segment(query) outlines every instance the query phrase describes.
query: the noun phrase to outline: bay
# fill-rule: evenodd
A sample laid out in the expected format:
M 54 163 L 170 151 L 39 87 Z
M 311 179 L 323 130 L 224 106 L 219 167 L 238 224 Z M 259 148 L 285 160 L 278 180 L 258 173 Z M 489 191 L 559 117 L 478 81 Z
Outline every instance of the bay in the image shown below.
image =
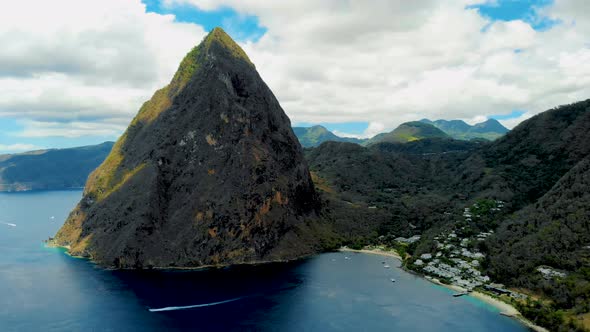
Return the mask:
M 514 320 L 500 315 L 497 309 L 470 297 L 453 298 L 452 292 L 397 268 L 399 261 L 389 257 L 351 253 L 328 253 L 291 263 L 242 266 L 194 271 L 112 271 L 99 268 L 87 261 L 67 256 L 62 249 L 46 248 L 41 241 L 54 235 L 82 195 L 80 190 L 0 194 L 0 331 L 264 331 L 528 331 Z M 393 268 L 383 269 L 383 261 Z

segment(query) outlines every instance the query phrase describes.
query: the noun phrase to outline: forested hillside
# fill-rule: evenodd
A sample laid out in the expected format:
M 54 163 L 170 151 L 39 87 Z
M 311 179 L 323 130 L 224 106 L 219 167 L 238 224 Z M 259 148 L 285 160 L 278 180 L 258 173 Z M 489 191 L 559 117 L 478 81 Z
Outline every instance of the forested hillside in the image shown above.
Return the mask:
M 472 125 L 470 125 L 461 120 L 440 120 L 432 121 L 428 119 L 422 119 L 421 122 L 431 124 L 440 129 L 455 139 L 467 140 L 476 139 L 494 140 L 506 134 L 509 130 L 496 120 L 494 119 L 489 119 L 483 122 Z
M 293 130 L 298 139 L 300 143 L 304 147 L 314 147 L 319 145 L 324 142 L 330 141 L 343 142 L 349 142 L 353 143 L 362 144 L 367 140 L 350 137 L 341 137 L 336 135 L 324 127 L 319 125 L 310 127 L 293 127 Z
M 83 187 L 89 174 L 105 159 L 113 146 L 113 142 L 106 142 L 98 145 L 63 149 L 56 149 L 37 151 L 20 154 L 6 155 L 0 155 L 0 191 L 16 191 L 78 188 Z
M 483 258 L 478 268 L 496 281 L 531 295 L 525 302 L 519 302 L 520 308 L 527 317 L 554 330 L 567 331 L 590 325 L 590 181 L 590 100 L 548 110 L 522 123 L 505 136 L 491 143 L 454 141 L 446 139 L 421 140 L 404 144 L 381 143 L 365 148 L 353 145 L 327 143 L 306 153 L 318 188 L 322 190 L 327 207 L 324 212 L 342 236 L 342 242 L 355 246 L 378 243 L 400 236 L 421 235 L 421 239 L 406 249 L 415 256 L 408 263 L 413 267 L 419 256 L 440 255 L 441 235 L 463 239 L 461 246 L 482 254 Z M 449 257 L 462 257 L 460 250 Z
M 384 133 L 376 135 L 364 144 L 369 145 L 380 143 L 403 143 L 415 141 L 428 138 L 450 138 L 450 136 L 441 130 L 435 127 L 434 125 L 417 121 L 410 122 L 407 122 L 400 125 L 395 129 L 388 133 Z

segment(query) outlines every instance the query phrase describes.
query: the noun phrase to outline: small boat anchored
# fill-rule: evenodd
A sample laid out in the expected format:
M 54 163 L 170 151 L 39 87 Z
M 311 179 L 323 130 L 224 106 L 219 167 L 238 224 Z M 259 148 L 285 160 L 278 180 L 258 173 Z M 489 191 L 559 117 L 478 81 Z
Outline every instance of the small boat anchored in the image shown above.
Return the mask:
M 453 294 L 453 297 L 459 297 L 464 296 L 469 294 L 469 292 L 467 291 L 463 291 L 465 292 L 460 292 Z
M 390 267 L 389 265 L 385 264 L 383 267 L 387 269 L 391 268 Z
M 391 279 L 390 278 L 391 282 L 396 282 L 396 279 L 392 278 Z

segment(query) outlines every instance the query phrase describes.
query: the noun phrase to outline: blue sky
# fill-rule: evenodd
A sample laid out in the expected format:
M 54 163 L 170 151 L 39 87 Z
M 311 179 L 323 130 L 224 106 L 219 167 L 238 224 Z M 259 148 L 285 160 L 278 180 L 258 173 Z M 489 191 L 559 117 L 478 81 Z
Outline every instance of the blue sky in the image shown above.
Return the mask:
M 490 115 L 489 117 L 497 120 L 507 120 L 517 118 L 521 116 L 527 112 L 520 110 L 513 110 L 512 112 L 505 114 L 494 115 Z
M 148 13 L 173 14 L 177 22 L 193 23 L 201 26 L 207 31 L 217 26 L 221 26 L 237 40 L 243 42 L 249 41 L 256 42 L 267 32 L 267 28 L 262 25 L 257 17 L 241 14 L 228 7 L 221 7 L 211 10 L 201 10 L 196 7 L 178 2 L 173 5 L 164 6 L 160 0 L 142 0 Z M 68 147 L 95 144 L 108 140 L 117 140 L 116 135 L 90 135 L 72 138 L 55 136 L 37 137 L 22 135 L 27 127 L 28 119 L 22 117 L 0 116 L 0 153 L 22 150 L 22 146 L 33 146 L 41 148 L 54 147 Z M 560 23 L 560 21 L 537 17 L 535 10 L 552 4 L 552 0 L 499 0 L 490 1 L 486 4 L 466 7 L 466 9 L 476 9 L 480 15 L 494 21 L 501 21 L 522 20 L 526 22 L 537 31 L 545 31 Z M 293 120 L 293 126 L 308 126 L 320 124 L 333 131 L 355 135 L 362 135 L 369 126 L 369 121 L 355 121 L 340 123 L 332 122 L 312 123 Z M 498 109 L 496 114 L 488 114 L 487 117 L 503 120 L 517 119 L 527 112 L 522 109 Z M 417 116 L 416 120 L 426 117 L 424 116 Z M 518 54 L 519 49 L 513 51 Z M 14 147 L 17 143 L 20 148 Z
M 257 41 L 266 32 L 265 28 L 260 26 L 257 17 L 252 16 L 242 15 L 227 7 L 211 11 L 207 11 L 199 10 L 197 7 L 184 4 L 179 4 L 172 6 L 165 6 L 158 0 L 141 0 L 146 6 L 147 12 L 153 12 L 161 14 L 171 14 L 175 15 L 177 21 L 182 22 L 199 24 L 209 31 L 216 27 L 221 27 L 225 30 L 237 40 L 242 41 L 250 40 Z
M 92 145 L 107 141 L 114 141 L 118 138 L 112 135 L 104 136 L 83 136 L 74 138 L 54 136 L 42 137 L 22 137 L 19 135 L 25 128 L 22 122 L 18 120 L 10 118 L 0 118 L 0 154 L 7 152 L 15 152 L 10 149 L 2 149 L 2 146 L 9 146 L 15 144 L 30 146 L 30 147 L 23 150 L 35 150 L 39 148 L 50 148 L 55 147 L 64 148 L 88 145 Z M 22 150 L 20 147 L 18 150 Z
M 535 8 L 541 8 L 549 5 L 554 1 L 550 0 L 498 0 L 498 3 L 491 3 L 480 5 L 469 6 L 468 8 L 476 8 L 481 15 L 491 18 L 493 20 L 502 20 L 506 21 L 515 20 L 522 20 L 529 23 L 534 29 L 539 30 L 547 29 L 558 23 L 558 22 L 545 18 L 539 18 L 535 13 Z

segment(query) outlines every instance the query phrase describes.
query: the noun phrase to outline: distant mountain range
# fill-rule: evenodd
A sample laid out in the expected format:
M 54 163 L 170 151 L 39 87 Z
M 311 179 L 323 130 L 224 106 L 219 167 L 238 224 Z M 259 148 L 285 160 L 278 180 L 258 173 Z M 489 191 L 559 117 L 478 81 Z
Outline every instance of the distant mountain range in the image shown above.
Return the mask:
M 350 137 L 342 137 L 337 135 L 320 125 L 309 127 L 293 127 L 294 132 L 303 147 L 316 147 L 327 141 L 357 143 L 355 144 L 366 145 L 385 142 L 392 142 L 403 143 L 428 138 L 451 138 L 460 140 L 483 139 L 492 141 L 506 134 L 510 130 L 494 119 L 489 119 L 485 121 L 474 125 L 470 125 L 461 120 L 440 120 L 432 121 L 428 119 L 421 119 L 423 120 L 404 123 L 389 133 L 382 133 L 370 138 L 365 139 Z
M 17 154 L 10 154 L 0 155 L 0 192 L 13 191 L 42 190 L 52 190 L 79 187 L 83 187 L 86 180 L 91 171 L 98 167 L 111 150 L 114 142 L 107 142 L 97 145 L 63 149 L 53 149 L 34 151 Z M 427 119 L 403 123 L 391 132 L 379 134 L 369 139 L 362 139 L 351 137 L 340 137 L 321 125 L 309 127 L 293 127 L 294 132 L 303 147 L 316 147 L 327 141 L 353 143 L 365 146 L 381 143 L 405 143 L 419 140 L 437 138 L 466 140 L 480 138 L 492 140 L 503 135 L 509 131 L 497 121 L 492 119 L 472 126 L 460 120 L 443 120 L 431 121 Z
M 368 140 L 366 139 L 361 139 L 350 137 L 341 137 L 336 135 L 330 131 L 326 128 L 320 125 L 309 127 L 293 127 L 294 132 L 303 147 L 313 147 L 317 146 L 326 141 L 347 142 L 353 143 L 362 144 Z
M 472 126 L 461 120 L 440 120 L 432 121 L 428 119 L 423 119 L 419 122 L 430 124 L 440 129 L 455 139 L 467 140 L 481 138 L 492 141 L 506 134 L 509 130 L 496 120 L 494 119 L 490 119 Z
M 10 154 L 0 155 L 0 192 L 38 190 L 53 190 L 83 187 L 90 172 L 96 168 L 106 158 L 114 143 L 109 141 L 98 145 L 63 149 L 41 150 L 17 154 Z

